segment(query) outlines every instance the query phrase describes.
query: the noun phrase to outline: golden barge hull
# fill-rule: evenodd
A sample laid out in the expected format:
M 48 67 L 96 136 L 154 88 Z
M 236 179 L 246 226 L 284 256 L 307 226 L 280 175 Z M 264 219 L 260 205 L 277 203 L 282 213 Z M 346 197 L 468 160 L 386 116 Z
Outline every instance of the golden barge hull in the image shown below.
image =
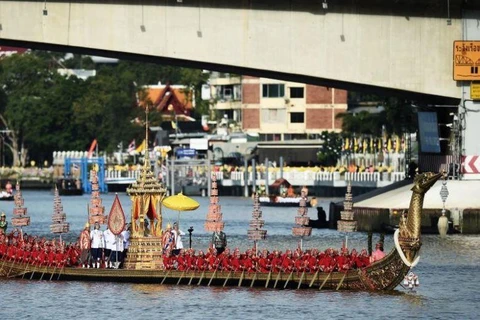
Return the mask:
M 91 281 L 114 282 L 144 283 L 205 286 L 244 287 L 254 287 L 284 289 L 346 290 L 368 291 L 387 290 L 393 290 L 402 282 L 409 269 L 402 261 L 395 248 L 388 256 L 366 268 L 346 272 L 290 273 L 286 272 L 258 273 L 253 272 L 201 271 L 181 271 L 109 269 L 37 267 L 14 262 L 0 261 L 0 276 L 6 278 L 17 278 L 54 281 Z

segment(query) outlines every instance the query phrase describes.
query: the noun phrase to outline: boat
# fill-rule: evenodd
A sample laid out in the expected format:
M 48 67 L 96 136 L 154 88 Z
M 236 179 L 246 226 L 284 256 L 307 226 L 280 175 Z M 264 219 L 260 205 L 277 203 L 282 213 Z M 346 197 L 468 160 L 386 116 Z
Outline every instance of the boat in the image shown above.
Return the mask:
M 270 194 L 266 195 L 263 184 L 259 189 L 259 201 L 262 206 L 289 207 L 298 207 L 300 203 L 303 198 L 301 195 L 295 194 L 293 186 L 284 178 L 279 178 L 274 181 L 269 187 Z M 306 204 L 307 208 L 312 206 L 311 202 L 307 197 Z M 305 190 L 305 187 L 301 188 Z M 316 204 L 316 200 L 314 203 Z
M 282 289 L 290 288 L 295 289 L 378 291 L 393 290 L 403 281 L 412 268 L 419 262 L 421 244 L 421 216 L 425 193 L 441 178 L 447 176 L 443 173 L 422 173 L 415 176 L 410 204 L 407 216 L 403 216 L 399 227 L 394 234 L 395 247 L 384 257 L 364 267 L 339 271 L 331 265 L 330 271 L 321 271 L 319 261 L 314 262 L 317 267 L 309 271 L 283 271 L 283 264 L 278 268 L 271 268 L 267 271 L 258 271 L 238 271 L 219 268 L 220 262 L 216 259 L 216 267 L 209 269 L 188 268 L 181 270 L 169 267 L 168 257 L 162 256 L 165 242 L 162 226 L 162 202 L 168 208 L 181 211 L 198 209 L 198 202 L 181 194 L 165 198 L 166 189 L 156 178 L 152 171 L 147 149 L 145 153 L 145 161 L 137 181 L 127 188 L 127 192 L 132 202 L 130 246 L 122 269 L 101 269 L 97 261 L 96 268 L 83 268 L 79 266 L 73 266 L 45 264 L 39 265 L 21 262 L 22 259 L 10 258 L 4 253 L 0 260 L 0 277 L 69 281 L 99 281 L 189 285 L 255 287 Z M 292 229 L 293 235 L 302 238 L 311 234 L 305 202 L 308 192 L 307 188 L 302 188 L 301 196 L 303 200 L 295 220 L 295 225 Z M 261 218 L 261 211 L 256 200 L 248 232 L 249 238 L 255 241 L 265 239 L 266 231 L 262 229 L 264 222 Z M 206 225 L 208 230 L 223 230 L 223 222 L 216 192 L 211 199 Z M 126 222 L 119 201 L 115 201 L 108 218 L 108 227 L 116 234 L 124 229 Z M 344 219 L 348 231 L 353 231 L 355 222 L 350 215 Z M 0 253 L 7 248 L 0 242 Z M 148 128 L 146 128 L 146 137 L 148 142 Z M 104 215 L 102 210 L 96 217 Z M 65 223 L 63 214 L 60 222 Z M 171 201 L 173 197 L 180 200 Z M 63 227 L 57 231 L 65 231 Z M 351 211 L 345 210 L 347 215 Z
M 5 191 L 1 191 L 0 194 L 0 201 L 13 201 L 14 199 L 14 195 L 15 194 L 11 193 Z
M 135 212 L 132 218 L 135 224 L 132 236 L 132 246 L 127 257 L 125 269 L 90 269 L 71 267 L 36 266 L 5 260 L 0 261 L 0 276 L 11 278 L 42 279 L 47 280 L 104 281 L 145 283 L 199 285 L 237 286 L 275 288 L 279 289 L 290 288 L 298 289 L 303 288 L 341 290 L 364 290 L 368 291 L 393 290 L 402 282 L 408 273 L 419 261 L 419 251 L 421 247 L 421 213 L 425 194 L 443 174 L 424 173 L 417 176 L 414 183 L 408 215 L 400 224 L 394 235 L 395 246 L 388 255 L 364 268 L 345 271 L 318 272 L 314 273 L 260 272 L 238 272 L 213 270 L 209 271 L 185 270 L 163 270 L 157 266 L 161 265 L 161 258 L 158 254 L 158 223 L 153 228 L 151 237 L 143 237 L 143 225 L 137 222 L 143 221 L 142 209 L 137 216 Z M 153 180 L 150 180 L 149 185 L 143 185 L 147 190 L 142 191 L 139 184 L 130 189 L 130 193 L 136 205 L 142 206 L 142 198 L 137 197 L 145 191 L 150 195 L 149 201 L 163 193 L 151 187 L 158 187 Z M 146 214 L 153 220 L 158 219 L 151 215 L 153 211 L 148 210 Z M 145 175 L 148 180 L 155 178 Z
M 65 177 L 66 178 L 61 178 L 57 180 L 55 184 L 54 189 L 56 188 L 57 189 L 60 196 L 72 196 L 83 195 L 84 191 L 83 190 L 81 181 L 78 179 L 71 178 Z

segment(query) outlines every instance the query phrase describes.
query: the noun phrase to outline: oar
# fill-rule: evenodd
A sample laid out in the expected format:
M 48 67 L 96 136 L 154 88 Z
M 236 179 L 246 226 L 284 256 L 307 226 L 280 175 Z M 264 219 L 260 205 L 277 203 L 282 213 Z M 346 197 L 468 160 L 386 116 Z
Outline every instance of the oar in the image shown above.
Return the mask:
M 218 263 L 209 281 L 207 286 L 210 286 L 212 281 L 216 275 L 218 268 L 219 264 Z
M 64 264 L 58 275 L 57 280 L 57 282 L 60 278 L 60 276 L 63 272 L 65 268 L 65 264 Z
M 341 280 L 336 289 L 338 291 L 342 284 L 343 284 L 345 277 L 346 279 L 347 273 L 346 271 L 345 273 Z
M 284 285 L 284 289 L 286 288 L 290 280 L 293 275 L 293 270 L 292 270 L 286 281 Z
M 227 276 L 227 277 L 224 282 L 223 287 L 225 287 L 229 279 L 231 274 L 232 274 L 232 271 L 230 271 Z
M 333 271 L 333 268 L 331 272 L 330 270 L 330 272 L 324 280 L 319 288 L 319 290 L 322 290 L 323 287 L 331 275 Z
M 163 284 L 165 280 L 168 276 L 170 273 L 170 269 L 165 275 L 160 284 L 163 285 Z
M 27 269 L 29 265 L 30 264 L 26 263 L 26 266 L 22 275 L 22 279 L 24 279 L 24 277 L 27 271 Z
M 282 271 L 279 271 L 276 278 L 274 285 L 273 289 L 274 288 L 275 289 L 278 282 L 280 278 L 281 272 Z
M 51 282 L 52 280 L 52 279 L 55 273 L 56 269 L 58 265 L 57 263 L 54 267 L 54 269 L 51 275 L 50 280 Z
M 309 285 L 309 287 L 312 287 L 318 275 L 319 271 L 320 270 L 317 270 Z
M 250 286 L 252 288 L 256 279 L 257 275 L 257 273 L 256 271 L 252 279 Z
M 30 280 L 33 279 L 34 274 L 37 268 L 37 265 L 34 265 L 34 268 L 30 277 Z
M 177 282 L 177 285 L 179 285 L 184 276 L 186 271 L 183 271 L 180 277 Z
M 240 287 L 242 283 L 245 271 L 244 269 L 241 274 L 241 276 L 239 280 L 238 287 Z
M 10 268 L 8 273 L 7 274 L 7 278 L 8 278 L 13 267 L 16 262 L 16 259 L 14 259 L 12 264 Z
M 267 288 L 270 280 L 271 279 L 271 275 L 272 271 L 270 270 L 268 274 L 265 286 L 265 288 Z
M 193 270 L 192 274 L 188 283 L 188 285 L 192 285 L 191 284 L 193 280 L 193 278 L 195 274 L 195 270 Z
M 45 273 L 47 269 L 47 267 L 46 265 L 39 280 L 40 282 L 42 280 Z
M 203 280 L 203 278 L 205 274 L 205 270 L 203 270 L 200 277 L 199 281 L 198 281 L 197 285 L 200 285 L 202 280 Z
M 303 271 L 298 284 L 297 289 L 300 289 L 301 287 L 302 282 L 305 274 L 305 270 Z

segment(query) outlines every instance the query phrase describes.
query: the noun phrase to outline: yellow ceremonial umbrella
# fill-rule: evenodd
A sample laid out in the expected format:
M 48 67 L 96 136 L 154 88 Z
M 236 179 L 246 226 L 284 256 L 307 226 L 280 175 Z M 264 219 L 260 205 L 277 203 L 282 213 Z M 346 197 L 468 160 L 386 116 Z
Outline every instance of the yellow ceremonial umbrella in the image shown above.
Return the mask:
M 179 194 L 165 198 L 162 202 L 163 205 L 168 208 L 173 210 L 182 211 L 192 211 L 197 209 L 200 205 L 197 201 L 180 193 Z
M 180 211 L 192 211 L 197 209 L 200 205 L 197 201 L 191 198 L 184 195 L 180 192 L 179 194 L 167 197 L 162 202 L 163 205 L 167 208 L 178 211 L 178 212 L 177 222 L 179 226 Z

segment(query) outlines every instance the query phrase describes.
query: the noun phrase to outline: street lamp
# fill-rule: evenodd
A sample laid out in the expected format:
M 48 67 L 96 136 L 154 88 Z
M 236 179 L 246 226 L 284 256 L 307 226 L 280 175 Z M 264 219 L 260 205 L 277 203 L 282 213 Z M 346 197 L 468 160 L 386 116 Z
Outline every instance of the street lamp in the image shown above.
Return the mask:
M 193 226 L 189 226 L 191 227 L 187 230 L 189 233 L 189 247 L 191 250 L 192 246 L 192 232 L 194 231 Z

